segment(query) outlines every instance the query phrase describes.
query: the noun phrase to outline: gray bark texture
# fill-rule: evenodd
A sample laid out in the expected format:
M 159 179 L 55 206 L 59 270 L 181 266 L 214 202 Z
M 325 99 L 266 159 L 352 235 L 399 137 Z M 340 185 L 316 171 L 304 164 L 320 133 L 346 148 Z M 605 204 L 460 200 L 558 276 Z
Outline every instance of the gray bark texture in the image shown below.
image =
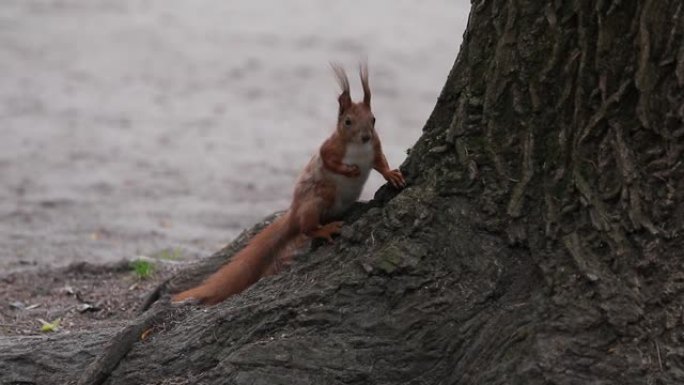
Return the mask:
M 304 254 L 287 270 L 214 307 L 169 307 L 167 294 L 190 286 L 215 269 L 249 238 L 249 232 L 210 259 L 163 284 L 148 303 L 151 307 L 122 332 L 99 331 L 92 334 L 28 341 L 35 351 L 27 352 L 20 339 L 1 342 L 0 370 L 12 373 L 2 384 L 106 383 L 111 384 L 684 384 L 684 164 L 684 2 L 677 0 L 474 0 L 462 48 L 423 134 L 402 166 L 410 185 L 400 193 L 383 187 L 371 203 L 354 208 L 338 241 Z M 138 333 L 151 327 L 152 332 L 141 342 Z M 391 128 L 378 127 L 382 135 L 391 135 Z

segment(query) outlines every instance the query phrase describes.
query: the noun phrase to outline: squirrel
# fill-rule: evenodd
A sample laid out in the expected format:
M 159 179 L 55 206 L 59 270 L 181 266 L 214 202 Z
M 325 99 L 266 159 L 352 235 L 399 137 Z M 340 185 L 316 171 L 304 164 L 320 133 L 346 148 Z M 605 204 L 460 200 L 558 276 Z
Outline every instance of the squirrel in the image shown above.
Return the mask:
M 182 292 L 172 297 L 173 302 L 193 300 L 209 305 L 220 303 L 227 298 L 244 290 L 264 276 L 275 274 L 283 263 L 290 258 L 287 254 L 292 244 L 303 238 L 321 238 L 332 243 L 332 235 L 340 233 L 343 221 L 336 221 L 358 198 L 372 168 L 376 170 L 393 186 L 399 189 L 405 187 L 405 179 L 398 169 L 391 170 L 382 149 L 381 142 L 375 129 L 375 117 L 371 109 L 371 97 L 367 64 L 361 63 L 359 70 L 364 96 L 362 102 L 352 102 L 349 81 L 343 68 L 336 64 L 330 64 L 341 89 L 338 99 L 339 106 L 336 129 L 313 156 L 297 179 L 291 204 L 287 211 L 251 239 L 246 246 L 227 263 L 197 287 Z

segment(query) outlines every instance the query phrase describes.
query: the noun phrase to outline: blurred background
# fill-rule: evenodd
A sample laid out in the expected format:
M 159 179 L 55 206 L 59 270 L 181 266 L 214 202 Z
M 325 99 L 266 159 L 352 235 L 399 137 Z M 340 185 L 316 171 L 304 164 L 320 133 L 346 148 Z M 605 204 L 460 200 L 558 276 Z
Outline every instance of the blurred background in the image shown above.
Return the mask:
M 208 255 L 230 241 L 239 232 L 274 211 L 287 208 L 296 175 L 335 126 L 338 89 L 328 65 L 331 60 L 347 66 L 355 101 L 361 97 L 356 70 L 359 59 L 368 56 L 377 128 L 392 168 L 401 165 L 407 149 L 417 140 L 457 54 L 471 4 L 466 0 L 375 0 L 371 1 L 291 0 L 1 0 L 0 11 L 0 270 L 11 271 L 37 265 L 61 265 L 80 260 L 103 262 L 172 250 L 187 259 Z M 373 174 L 362 197 L 368 200 L 384 180 Z

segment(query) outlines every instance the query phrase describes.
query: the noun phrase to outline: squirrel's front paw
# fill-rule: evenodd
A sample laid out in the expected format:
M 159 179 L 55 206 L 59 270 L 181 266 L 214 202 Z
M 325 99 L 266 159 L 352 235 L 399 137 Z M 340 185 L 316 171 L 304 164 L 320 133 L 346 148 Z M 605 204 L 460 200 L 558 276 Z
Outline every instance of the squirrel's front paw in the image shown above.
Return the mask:
M 386 180 L 396 188 L 398 189 L 402 188 L 406 186 L 406 183 L 404 178 L 400 170 L 396 169 L 387 172 L 383 175 Z
M 355 177 L 360 175 L 360 170 L 358 166 L 354 165 L 344 165 L 343 175 L 350 177 Z

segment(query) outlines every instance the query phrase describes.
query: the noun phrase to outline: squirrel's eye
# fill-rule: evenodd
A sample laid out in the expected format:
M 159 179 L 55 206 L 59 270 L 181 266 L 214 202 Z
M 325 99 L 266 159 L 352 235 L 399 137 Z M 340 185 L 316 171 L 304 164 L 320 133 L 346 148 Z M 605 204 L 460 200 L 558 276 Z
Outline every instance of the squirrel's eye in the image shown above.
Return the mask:
M 351 119 L 347 117 L 344 122 L 344 125 L 348 127 L 352 125 L 352 123 Z
M 375 126 L 376 119 L 374 116 L 371 121 L 373 126 L 374 124 Z

